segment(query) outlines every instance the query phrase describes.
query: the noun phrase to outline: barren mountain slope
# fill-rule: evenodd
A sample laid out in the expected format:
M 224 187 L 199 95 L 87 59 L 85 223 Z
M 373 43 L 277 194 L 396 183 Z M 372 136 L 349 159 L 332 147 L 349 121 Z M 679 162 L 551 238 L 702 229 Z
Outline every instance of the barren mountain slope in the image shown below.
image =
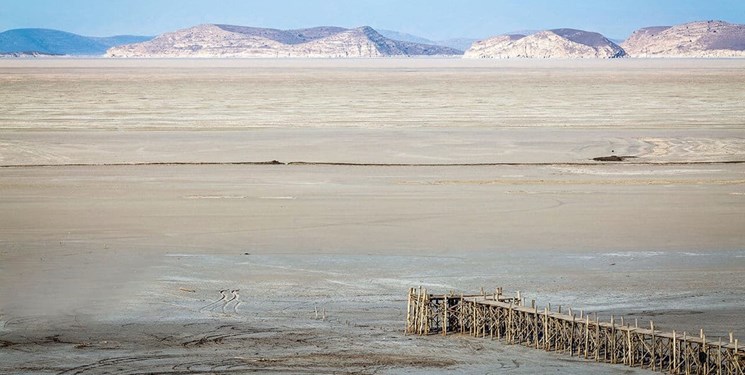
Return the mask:
M 644 28 L 636 31 L 621 45 L 631 57 L 730 57 L 745 56 L 745 25 L 733 24 L 721 21 L 705 21 L 689 23 L 675 26 L 664 26 Z
M 336 27 L 321 27 L 293 30 L 280 30 L 228 25 L 218 25 L 206 24 L 161 35 L 149 42 L 127 45 L 110 49 L 107 54 L 111 57 L 320 57 L 378 57 L 402 55 L 459 55 L 463 53 L 453 48 L 398 41 L 386 38 L 370 27 L 347 29 Z
M 600 34 L 581 30 L 569 29 L 553 29 L 539 32 L 528 36 L 522 35 L 504 35 L 498 36 L 474 43 L 470 49 L 465 53 L 465 57 L 470 58 L 614 58 L 626 56 L 624 50 Z

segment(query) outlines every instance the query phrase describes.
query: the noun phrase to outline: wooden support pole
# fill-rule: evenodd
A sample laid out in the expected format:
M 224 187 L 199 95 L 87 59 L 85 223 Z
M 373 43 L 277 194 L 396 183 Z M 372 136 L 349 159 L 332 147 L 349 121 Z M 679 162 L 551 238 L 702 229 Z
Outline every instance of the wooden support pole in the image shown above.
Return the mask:
M 631 330 L 627 327 L 626 332 L 626 344 L 625 357 L 627 358 L 625 362 L 627 365 L 633 367 L 634 365 L 632 346 L 631 334 Z
M 513 319 L 513 313 L 512 315 L 513 307 L 513 303 L 514 302 L 510 301 L 507 320 L 507 327 L 506 331 L 507 334 L 506 339 L 508 343 L 512 343 L 514 338 L 513 335 L 512 329 Z
M 703 328 L 700 331 L 701 341 L 702 339 L 702 344 L 699 351 L 704 353 L 705 357 L 704 356 L 705 359 L 703 364 L 701 364 L 704 370 L 704 374 L 709 374 L 709 363 L 708 352 L 706 342 L 706 338 L 703 332 Z M 700 371 L 700 366 L 699 369 Z
M 691 369 L 691 361 L 689 357 L 688 359 L 688 348 L 689 346 L 687 340 L 687 334 L 684 330 L 683 335 L 683 339 L 681 344 L 685 346 L 683 354 L 686 357 L 680 359 L 685 359 L 684 364 L 685 362 L 685 369 L 686 375 L 690 375 Z
M 611 343 L 610 348 L 611 346 L 611 363 L 615 365 L 617 358 L 615 330 L 615 324 L 614 315 L 611 315 L 611 329 L 610 333 Z
M 449 300 L 447 295 L 443 296 L 442 308 L 443 312 L 442 331 L 442 335 L 445 336 L 447 335 L 448 327 L 448 320 Z
M 600 339 L 600 330 L 599 319 L 596 313 L 595 332 L 595 362 L 599 361 L 599 357 Z
M 649 323 L 649 330 L 652 331 L 652 354 L 651 358 L 652 370 L 657 370 L 657 338 L 655 337 L 654 330 L 654 322 L 650 320 Z M 660 368 L 662 368 L 662 363 L 660 363 Z
M 574 333 L 575 321 L 575 317 L 573 314 L 571 323 L 570 332 L 569 345 L 570 357 L 574 355 L 573 349 L 574 345 Z
M 722 375 L 722 360 L 721 356 L 722 352 L 722 341 L 720 336 L 718 341 L 717 358 L 717 375 Z
M 673 361 L 672 359 L 673 366 L 670 372 L 673 374 L 677 374 L 678 372 L 678 352 L 677 345 L 676 332 L 677 331 L 673 330 L 672 337 L 672 353 Z
M 543 344 L 544 350 L 548 351 L 549 349 L 548 336 L 548 315 L 549 307 L 545 307 L 544 309 L 543 328 Z
M 463 312 L 465 302 L 463 293 L 461 293 L 459 305 L 459 322 L 461 334 L 465 333 L 464 332 L 464 327 L 465 323 L 464 316 L 464 310 Z
M 533 329 L 534 337 L 533 337 L 535 348 L 537 349 L 539 348 L 538 329 L 538 322 L 539 316 L 537 307 L 535 304 L 535 300 L 533 300 L 534 318 L 534 331 Z
M 483 312 L 481 316 L 482 321 L 481 325 L 482 329 L 482 338 L 486 338 L 486 329 L 487 317 L 490 310 L 490 309 L 486 304 L 483 308 Z
M 471 332 L 472 336 L 476 336 L 477 334 L 477 307 L 475 302 L 473 302 L 471 311 L 472 313 L 472 323 Z
M 412 293 L 413 289 L 409 287 L 409 291 L 407 299 L 407 309 L 406 324 L 405 333 L 410 333 L 411 329 L 411 317 L 412 297 Z M 316 309 L 316 320 L 318 315 L 317 308 Z
M 589 327 L 590 325 L 589 316 L 590 315 L 586 316 L 585 327 L 585 334 L 584 339 L 585 337 L 584 350 L 585 348 L 584 358 L 586 359 L 588 358 L 589 342 Z
M 503 313 L 501 306 L 496 312 L 496 323 L 497 335 L 497 339 L 501 339 L 502 334 L 501 333 L 501 317 L 503 314 Z

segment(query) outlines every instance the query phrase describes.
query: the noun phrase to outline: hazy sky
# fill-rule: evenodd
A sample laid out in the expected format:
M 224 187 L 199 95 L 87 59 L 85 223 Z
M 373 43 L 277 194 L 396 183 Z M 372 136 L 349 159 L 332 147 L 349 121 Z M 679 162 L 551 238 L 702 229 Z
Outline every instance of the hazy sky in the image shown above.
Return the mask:
M 510 31 L 567 27 L 597 31 L 614 38 L 624 38 L 638 27 L 675 24 L 697 20 L 717 19 L 735 23 L 745 23 L 745 0 L 525 0 L 519 1 L 497 0 L 283 0 L 6 0 L 0 0 L 0 30 L 29 27 L 53 28 L 91 36 L 123 34 L 156 35 L 160 33 L 203 23 L 222 23 L 286 29 L 323 25 L 350 27 L 368 25 L 377 28 L 401 31 L 434 39 L 461 37 L 481 38 Z

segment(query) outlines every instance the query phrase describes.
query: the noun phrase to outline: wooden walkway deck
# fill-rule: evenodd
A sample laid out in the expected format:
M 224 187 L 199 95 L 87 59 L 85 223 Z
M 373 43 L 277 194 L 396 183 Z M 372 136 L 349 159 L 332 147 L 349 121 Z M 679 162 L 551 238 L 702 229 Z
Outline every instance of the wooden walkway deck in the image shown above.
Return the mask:
M 579 315 L 571 311 L 551 311 L 550 306 L 539 310 L 534 301 L 527 307 L 519 292 L 515 297 L 504 296 L 500 287 L 494 294 L 456 295 L 444 295 L 428 294 L 426 289 L 412 287 L 409 291 L 407 311 L 406 333 L 423 335 L 456 333 L 501 340 L 509 344 L 518 344 L 537 349 L 558 352 L 595 361 L 649 369 L 672 374 L 726 374 L 745 375 L 745 351 L 731 333 L 725 343 L 720 337 L 715 341 L 707 339 L 703 331 L 694 336 L 656 330 L 652 321 L 649 328 L 638 327 L 638 323 L 631 324 L 611 317 L 610 321 L 602 322 L 596 316 L 592 318 L 581 310 Z

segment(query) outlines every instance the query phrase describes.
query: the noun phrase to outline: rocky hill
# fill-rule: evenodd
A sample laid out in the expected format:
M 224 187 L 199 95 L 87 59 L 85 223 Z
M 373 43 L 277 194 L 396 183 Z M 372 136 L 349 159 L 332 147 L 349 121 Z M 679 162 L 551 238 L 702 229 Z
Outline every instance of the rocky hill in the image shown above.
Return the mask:
M 663 26 L 643 28 L 636 31 L 621 45 L 631 57 L 730 57 L 745 56 L 745 25 L 733 24 L 721 21 L 705 21 L 689 23 L 675 26 Z
M 106 54 L 111 57 L 317 57 L 317 58 L 406 56 L 425 55 L 459 55 L 463 53 L 453 48 L 409 42 L 392 40 L 383 36 L 370 27 L 347 29 L 336 27 L 321 27 L 293 30 L 281 30 L 228 25 L 205 24 L 161 35 L 150 41 L 111 48 Z
M 109 37 L 90 37 L 62 31 L 49 29 L 28 28 L 30 29 L 14 29 L 0 33 L 0 52 L 10 56 L 15 53 L 45 55 L 80 55 L 95 56 L 102 55 L 111 47 L 124 44 L 141 42 L 153 38 L 145 36 L 129 36 L 125 35 Z
M 613 58 L 624 57 L 625 53 L 623 49 L 602 35 L 597 33 L 573 29 L 555 29 L 542 31 L 529 35 L 516 34 L 496 36 L 482 41 L 475 42 L 466 52 L 464 57 L 469 58 Z

